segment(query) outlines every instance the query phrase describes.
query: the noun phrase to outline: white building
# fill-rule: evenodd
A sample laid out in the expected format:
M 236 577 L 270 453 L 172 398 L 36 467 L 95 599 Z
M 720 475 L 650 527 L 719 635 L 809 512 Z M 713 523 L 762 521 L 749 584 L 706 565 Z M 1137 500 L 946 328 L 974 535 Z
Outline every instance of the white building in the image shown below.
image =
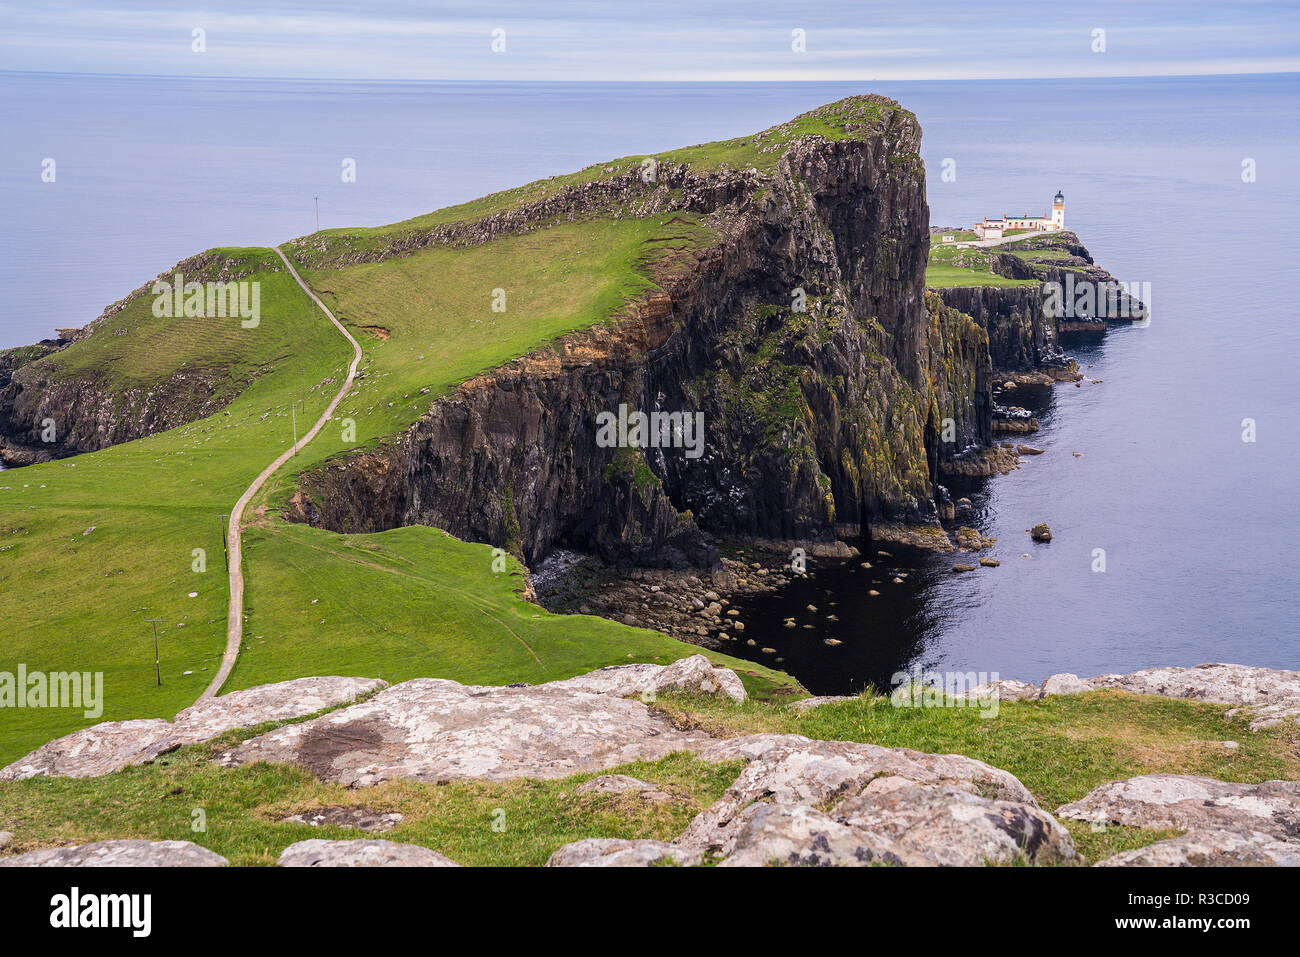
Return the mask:
M 1050 216 L 1032 217 L 1026 214 L 1020 217 L 1009 217 L 1005 215 L 1000 219 L 991 220 L 987 218 L 974 226 L 974 231 L 979 239 L 1002 239 L 1008 230 L 1023 229 L 1038 231 L 1058 231 L 1064 229 L 1064 202 L 1063 195 L 1059 190 L 1054 199 Z

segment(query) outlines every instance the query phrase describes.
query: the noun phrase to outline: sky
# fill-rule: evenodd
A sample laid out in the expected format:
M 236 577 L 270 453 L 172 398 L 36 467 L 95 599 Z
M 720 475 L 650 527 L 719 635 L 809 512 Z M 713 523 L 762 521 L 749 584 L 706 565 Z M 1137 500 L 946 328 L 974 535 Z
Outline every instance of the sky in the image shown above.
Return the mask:
M 894 0 L 854 3 L 832 0 L 779 3 L 690 0 L 519 0 L 467 2 L 234 2 L 57 0 L 41 4 L 0 2 L 0 70 L 151 75 L 484 81 L 707 81 L 894 80 L 1179 75 L 1300 71 L 1300 3 L 1295 0 L 1224 0 L 1181 2 L 1095 0 L 1091 3 Z

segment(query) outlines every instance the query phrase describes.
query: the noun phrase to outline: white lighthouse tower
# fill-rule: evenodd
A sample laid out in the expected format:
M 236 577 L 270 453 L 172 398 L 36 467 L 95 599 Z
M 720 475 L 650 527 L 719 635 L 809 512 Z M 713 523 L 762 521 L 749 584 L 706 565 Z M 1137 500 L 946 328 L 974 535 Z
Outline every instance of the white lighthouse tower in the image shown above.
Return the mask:
M 1054 198 L 1051 215 L 1051 230 L 1064 230 L 1064 200 L 1062 192 L 1058 191 Z

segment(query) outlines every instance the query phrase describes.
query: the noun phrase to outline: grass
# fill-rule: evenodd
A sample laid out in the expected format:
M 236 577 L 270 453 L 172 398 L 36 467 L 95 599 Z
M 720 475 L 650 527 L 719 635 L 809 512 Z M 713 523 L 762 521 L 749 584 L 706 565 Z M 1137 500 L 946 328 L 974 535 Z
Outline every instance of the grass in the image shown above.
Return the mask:
M 308 274 L 364 347 L 363 378 L 310 446 L 269 482 L 248 513 L 255 517 L 245 536 L 246 643 L 228 689 L 316 673 L 401 677 L 436 675 L 481 682 L 546 679 L 625 661 L 666 661 L 699 651 L 692 645 L 602 619 L 556 618 L 527 603 L 491 571 L 490 548 L 462 544 L 431 528 L 400 529 L 356 540 L 284 523 L 279 515 L 300 473 L 350 449 L 380 442 L 414 423 L 441 391 L 575 329 L 605 320 L 653 284 L 653 271 L 683 268 L 712 234 L 693 216 L 573 224 L 472 248 L 430 249 L 396 261 Z M 0 766 L 49 740 L 100 720 L 170 716 L 198 698 L 224 649 L 227 592 L 220 519 L 260 470 L 292 441 L 291 404 L 297 402 L 298 434 L 322 412 L 345 372 L 351 349 L 294 283 L 271 250 L 215 250 L 209 258 L 262 283 L 262 321 L 247 331 L 234 319 L 157 319 L 149 295 L 138 298 L 84 339 L 51 359 L 52 374 L 92 383 L 118 397 L 147 392 L 182 370 L 199 372 L 235 398 L 223 411 L 173 430 L 75 458 L 6 472 L 0 478 L 0 612 L 7 625 L 0 670 L 103 672 L 105 708 L 98 718 L 59 708 L 0 710 Z M 794 688 L 792 679 L 763 667 L 735 661 L 758 691 Z M 150 619 L 159 619 L 161 687 L 155 681 Z M 506 312 L 490 311 L 492 289 L 506 288 Z M 326 600 L 329 614 L 316 614 L 306 595 Z M 206 552 L 204 571 L 192 571 L 195 548 Z M 357 435 L 345 442 L 344 419 L 353 419 Z
M 215 751 L 273 726 L 267 725 L 183 749 L 154 763 L 95 779 L 38 779 L 0 784 L 0 827 L 16 831 L 10 854 L 47 846 L 126 837 L 192 840 L 242 865 L 272 864 L 286 845 L 310 837 L 346 839 L 361 836 L 356 830 L 279 823 L 285 816 L 306 810 L 343 805 L 403 813 L 405 820 L 383 838 L 428 846 L 466 865 L 539 865 L 560 845 L 587 837 L 672 839 L 694 815 L 718 798 L 740 770 L 740 762 L 714 766 L 682 754 L 612 769 L 650 781 L 675 796 L 671 805 L 645 804 L 634 798 L 576 795 L 573 789 L 593 773 L 553 781 L 461 782 L 439 785 L 403 780 L 352 790 L 318 781 L 297 767 L 264 764 L 221 770 L 209 763 Z M 881 696 L 828 705 L 802 714 L 771 702 L 736 703 L 698 696 L 660 695 L 656 705 L 681 726 L 704 729 L 721 736 L 769 731 L 797 733 L 820 739 L 865 741 L 932 752 L 966 754 L 1016 774 L 1049 812 L 1107 781 L 1145 773 L 1176 772 L 1253 783 L 1271 779 L 1296 779 L 1300 766 L 1297 729 L 1281 727 L 1251 733 L 1242 719 L 1224 722 L 1221 707 L 1190 701 L 1105 691 L 1002 704 L 996 717 L 982 719 L 975 708 L 896 708 Z M 1177 833 L 1064 822 L 1089 863 Z M 191 831 L 195 808 L 205 811 L 207 831 Z M 1233 752 L 1215 744 L 1226 737 L 1240 742 Z
M 1037 280 L 1022 280 L 1007 278 L 994 271 L 993 264 L 998 254 L 998 247 L 973 247 L 959 248 L 955 244 L 931 243 L 925 282 L 928 288 L 941 288 L 979 286 L 1008 287 L 1037 285 Z

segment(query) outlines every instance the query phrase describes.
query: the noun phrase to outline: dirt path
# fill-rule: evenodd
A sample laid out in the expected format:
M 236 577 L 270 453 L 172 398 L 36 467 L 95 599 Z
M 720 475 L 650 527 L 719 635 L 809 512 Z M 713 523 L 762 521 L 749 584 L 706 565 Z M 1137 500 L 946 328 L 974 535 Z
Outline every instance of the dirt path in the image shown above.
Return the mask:
M 239 498 L 230 515 L 227 535 L 229 559 L 229 599 L 226 648 L 218 672 L 200 697 L 200 701 L 214 697 L 227 679 L 236 662 L 242 641 L 244 580 L 242 569 L 241 528 L 244 511 L 251 500 L 271 476 L 295 454 L 309 443 L 331 418 L 337 406 L 352 387 L 362 351 L 358 343 L 303 280 L 281 250 L 276 248 L 278 254 L 295 280 L 353 347 L 354 355 L 345 381 L 324 412 L 303 437 L 266 467 Z

